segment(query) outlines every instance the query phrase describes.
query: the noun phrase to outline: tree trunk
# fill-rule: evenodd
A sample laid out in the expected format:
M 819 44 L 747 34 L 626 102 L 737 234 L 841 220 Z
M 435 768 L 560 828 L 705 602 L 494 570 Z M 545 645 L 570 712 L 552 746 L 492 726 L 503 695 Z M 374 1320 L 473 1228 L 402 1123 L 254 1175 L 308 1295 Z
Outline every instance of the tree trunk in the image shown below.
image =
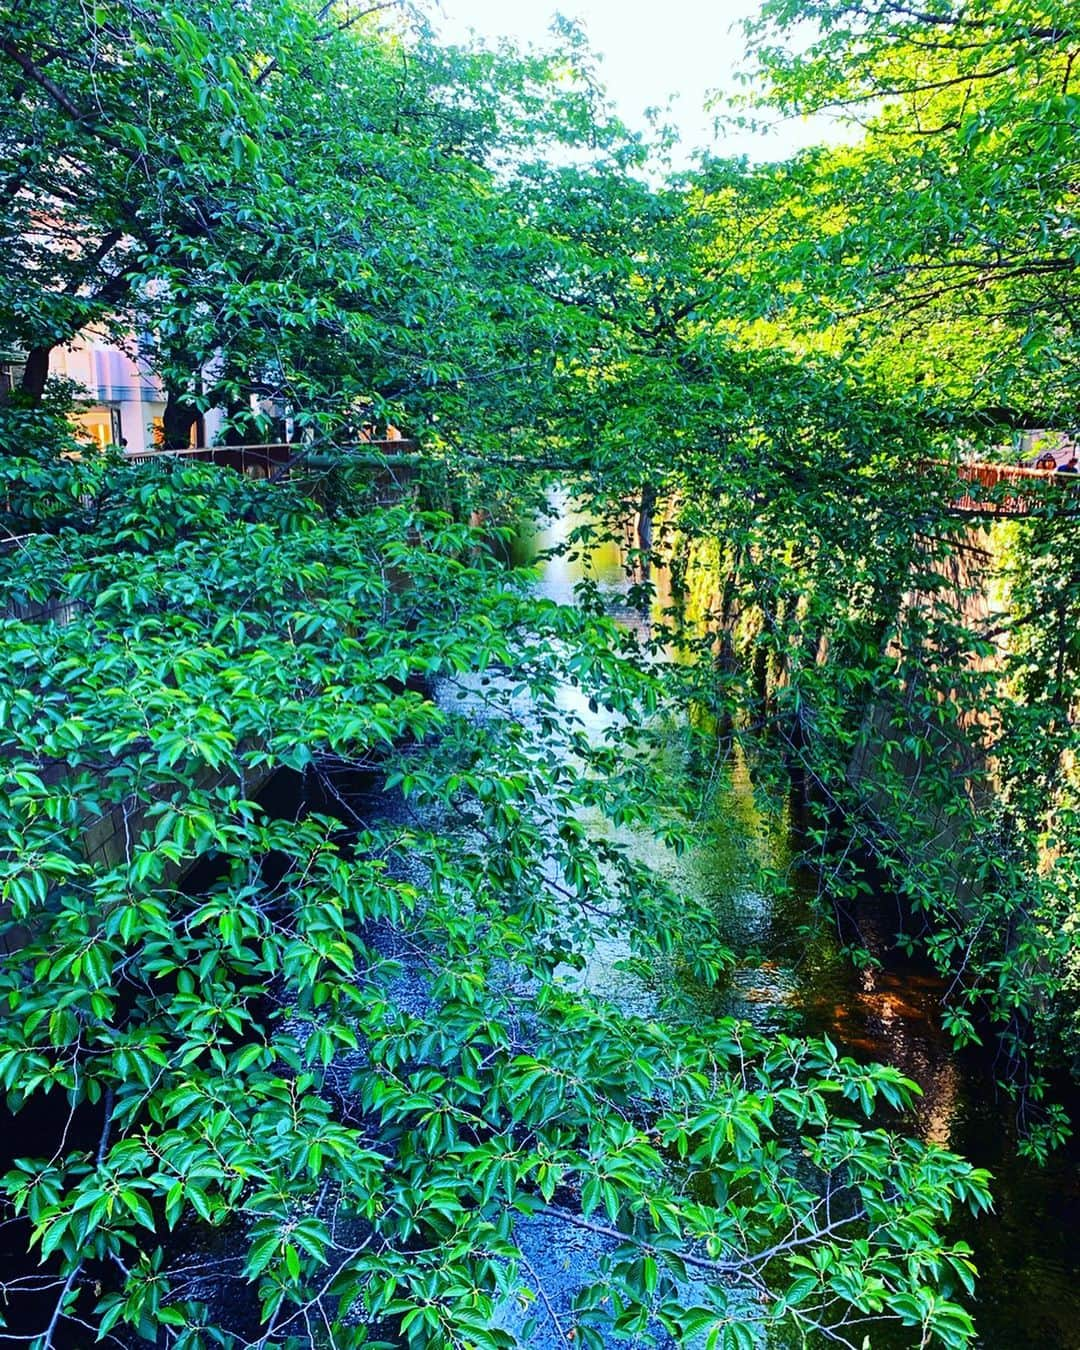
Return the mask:
M 642 484 L 637 525 L 638 544 L 643 553 L 642 568 L 644 574 L 648 575 L 649 559 L 653 542 L 653 526 L 657 494 L 655 486 L 650 481 Z
M 36 403 L 41 401 L 49 369 L 49 360 L 52 348 L 52 344 L 35 346 L 28 353 L 21 385 L 22 392 L 30 397 Z
M 166 405 L 163 415 L 163 441 L 165 449 L 183 449 L 189 446 L 191 438 L 191 428 L 197 422 L 199 415 L 197 409 L 185 401 L 182 395 L 169 386 Z
M 224 441 L 227 446 L 241 446 L 250 443 L 253 438 L 245 429 L 244 424 L 245 417 L 250 417 L 250 404 L 242 401 L 230 402 L 227 409 L 227 421 Z

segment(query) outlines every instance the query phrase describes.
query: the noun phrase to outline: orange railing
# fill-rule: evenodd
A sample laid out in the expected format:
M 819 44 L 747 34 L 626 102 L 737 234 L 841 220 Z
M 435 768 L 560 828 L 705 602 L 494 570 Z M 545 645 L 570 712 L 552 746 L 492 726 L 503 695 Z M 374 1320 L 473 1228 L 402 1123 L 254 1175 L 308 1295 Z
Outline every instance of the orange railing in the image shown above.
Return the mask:
M 1076 490 L 1080 485 L 1080 474 L 1058 472 L 1054 470 L 980 463 L 969 463 L 956 466 L 955 473 L 961 484 L 972 485 L 952 500 L 954 509 L 966 512 L 1000 515 L 1027 515 L 1045 508 L 1047 501 L 1046 488 Z

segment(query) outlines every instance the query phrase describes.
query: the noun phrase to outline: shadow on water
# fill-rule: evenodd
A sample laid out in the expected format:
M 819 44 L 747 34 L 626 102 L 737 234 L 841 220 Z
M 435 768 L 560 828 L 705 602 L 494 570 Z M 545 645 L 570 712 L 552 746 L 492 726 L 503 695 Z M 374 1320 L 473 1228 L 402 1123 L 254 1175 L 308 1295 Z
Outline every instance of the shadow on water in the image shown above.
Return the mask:
M 715 910 L 722 935 L 739 960 L 731 979 L 708 1008 L 716 1014 L 743 1017 L 764 1031 L 830 1036 L 847 1054 L 894 1065 L 923 1089 L 904 1126 L 916 1136 L 960 1153 L 993 1173 L 994 1211 L 975 1221 L 965 1212 L 956 1216 L 954 1236 L 971 1244 L 980 1274 L 973 1309 L 982 1350 L 1080 1350 L 1080 1150 L 1073 1144 L 1040 1167 L 1018 1156 L 1009 1103 L 994 1087 L 992 1069 L 975 1054 L 958 1055 L 939 1022 L 945 985 L 932 971 L 896 953 L 896 899 L 886 894 L 871 896 L 859 923 L 868 946 L 881 960 L 881 967 L 859 971 L 842 955 L 839 940 L 815 912 L 813 879 L 796 871 L 788 809 L 763 812 L 744 763 L 734 759 L 715 769 L 709 809 L 698 822 L 694 845 L 680 858 L 652 837 L 633 840 L 635 855 L 682 892 L 706 898 Z M 573 604 L 576 585 L 587 578 L 596 585 L 613 617 L 639 629 L 646 621 L 625 603 L 627 579 L 619 542 L 606 541 L 588 556 L 549 555 L 581 521 L 562 498 L 551 524 L 517 538 L 513 560 L 523 563 L 542 557 L 536 593 Z M 585 974 L 592 988 L 639 1012 L 649 993 L 613 967 L 620 953 L 600 951 Z M 910 1331 L 874 1331 L 873 1350 L 911 1350 Z M 564 1260 L 563 1275 L 570 1282 L 595 1253 L 575 1252 Z M 550 1264 L 560 1244 L 550 1232 L 540 1232 L 537 1249 Z

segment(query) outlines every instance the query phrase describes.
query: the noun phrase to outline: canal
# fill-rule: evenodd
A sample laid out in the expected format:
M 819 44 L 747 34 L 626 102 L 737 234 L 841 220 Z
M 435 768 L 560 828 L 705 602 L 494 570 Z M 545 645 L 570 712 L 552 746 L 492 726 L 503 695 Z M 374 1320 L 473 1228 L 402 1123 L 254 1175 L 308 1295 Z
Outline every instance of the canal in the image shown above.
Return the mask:
M 1080 1350 L 1080 1150 L 1066 1147 L 1041 1167 L 1018 1156 L 1009 1103 L 996 1088 L 984 1054 L 957 1054 L 939 1022 L 945 986 L 933 972 L 899 954 L 893 944 L 897 911 L 894 897 L 881 893 L 868 897 L 860 915 L 861 936 L 882 964 L 859 972 L 852 966 L 816 905 L 817 879 L 798 868 L 789 803 L 762 803 L 741 757 L 692 769 L 707 778 L 706 805 L 694 823 L 694 843 L 680 856 L 653 837 L 622 838 L 638 856 L 681 893 L 707 898 L 715 912 L 721 936 L 738 958 L 733 974 L 702 1011 L 745 1018 L 764 1032 L 829 1036 L 846 1054 L 893 1065 L 921 1086 L 922 1096 L 902 1126 L 924 1140 L 951 1149 L 993 1172 L 994 1211 L 978 1219 L 958 1214 L 955 1235 L 971 1244 L 980 1275 L 971 1306 L 983 1350 Z M 587 579 L 598 587 L 612 616 L 639 630 L 648 621 L 625 603 L 628 584 L 624 550 L 616 540 L 600 543 L 586 554 L 565 548 L 573 528 L 582 523 L 563 500 L 544 527 L 523 532 L 516 541 L 515 561 L 538 566 L 537 593 L 563 603 L 574 603 L 576 586 Z M 580 1233 L 558 1230 L 547 1220 L 527 1239 L 530 1259 L 546 1282 L 562 1280 L 568 1297 L 597 1255 Z M 590 986 L 638 1012 L 648 1012 L 653 993 L 620 968 L 621 951 L 600 949 L 584 974 Z M 911 1350 L 910 1333 L 899 1329 L 872 1335 L 873 1350 Z M 566 706 L 598 732 L 603 721 L 572 688 L 565 691 Z M 664 769 L 673 775 L 691 771 L 675 751 Z M 560 1343 L 532 1340 L 534 1350 Z

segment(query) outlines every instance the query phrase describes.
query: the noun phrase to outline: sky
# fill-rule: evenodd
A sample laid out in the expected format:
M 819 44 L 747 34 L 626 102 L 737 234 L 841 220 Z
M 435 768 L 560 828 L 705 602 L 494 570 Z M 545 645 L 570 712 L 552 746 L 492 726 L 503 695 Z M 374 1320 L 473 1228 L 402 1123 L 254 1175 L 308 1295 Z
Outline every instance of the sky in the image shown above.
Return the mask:
M 672 94 L 677 97 L 669 117 L 680 130 L 685 152 L 676 161 L 686 163 L 686 154 L 696 145 L 712 144 L 719 154 L 745 154 L 754 159 L 775 159 L 829 136 L 827 125 L 788 120 L 766 139 L 748 132 L 730 132 L 714 144 L 713 117 L 702 109 L 708 91 L 735 91 L 735 74 L 746 45 L 738 24 L 757 10 L 756 0 L 609 0 L 439 0 L 432 15 L 444 36 L 451 41 L 463 41 L 471 28 L 487 39 L 505 35 L 521 42 L 543 43 L 555 10 L 582 22 L 593 50 L 602 56 L 601 73 L 621 118 L 632 128 L 643 128 L 645 108 L 665 105 Z

